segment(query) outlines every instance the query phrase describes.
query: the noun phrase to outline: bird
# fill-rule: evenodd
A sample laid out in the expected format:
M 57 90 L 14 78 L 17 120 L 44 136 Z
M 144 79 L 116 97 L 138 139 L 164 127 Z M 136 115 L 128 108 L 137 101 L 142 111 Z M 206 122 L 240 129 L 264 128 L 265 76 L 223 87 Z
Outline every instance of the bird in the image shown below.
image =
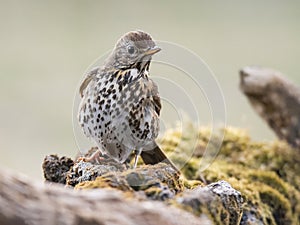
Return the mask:
M 102 66 L 95 67 L 87 73 L 79 89 L 81 100 L 79 106 L 78 117 L 79 123 L 85 135 L 93 140 L 97 145 L 99 150 L 92 156 L 106 155 L 110 158 L 120 163 L 124 163 L 133 151 L 135 154 L 134 167 L 135 169 L 140 155 L 145 164 L 156 164 L 160 162 L 164 162 L 172 166 L 177 172 L 179 171 L 176 167 L 167 157 L 155 141 L 159 133 L 159 119 L 162 106 L 157 85 L 150 77 L 149 70 L 152 57 L 161 50 L 156 44 L 150 35 L 144 31 L 136 30 L 124 34 L 117 42 L 111 53 L 104 62 Z

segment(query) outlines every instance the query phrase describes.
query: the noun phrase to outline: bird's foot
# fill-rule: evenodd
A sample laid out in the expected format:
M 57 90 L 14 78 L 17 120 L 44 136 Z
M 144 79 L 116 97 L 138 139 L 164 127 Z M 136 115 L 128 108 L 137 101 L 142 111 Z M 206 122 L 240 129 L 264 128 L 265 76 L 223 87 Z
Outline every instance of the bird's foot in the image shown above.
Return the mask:
M 76 161 L 79 162 L 81 161 L 86 162 L 95 163 L 99 164 L 104 161 L 106 160 L 106 158 L 100 150 L 99 149 L 97 150 L 89 156 L 82 156 L 78 157 Z

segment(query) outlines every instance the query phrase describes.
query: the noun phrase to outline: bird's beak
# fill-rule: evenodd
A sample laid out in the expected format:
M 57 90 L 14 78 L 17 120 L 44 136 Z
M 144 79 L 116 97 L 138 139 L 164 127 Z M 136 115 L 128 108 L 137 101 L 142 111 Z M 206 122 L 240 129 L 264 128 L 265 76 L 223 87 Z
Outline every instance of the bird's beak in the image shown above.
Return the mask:
M 145 56 L 148 55 L 152 55 L 160 51 L 162 49 L 156 46 L 153 47 L 147 50 L 144 54 Z

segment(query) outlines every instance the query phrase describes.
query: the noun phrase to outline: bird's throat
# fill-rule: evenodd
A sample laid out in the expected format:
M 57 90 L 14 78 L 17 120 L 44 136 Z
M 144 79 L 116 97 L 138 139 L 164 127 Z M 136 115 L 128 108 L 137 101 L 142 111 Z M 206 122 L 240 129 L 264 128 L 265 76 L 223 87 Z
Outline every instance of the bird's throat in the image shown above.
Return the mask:
M 144 60 L 142 60 L 138 62 L 135 64 L 136 69 L 140 72 L 138 73 L 141 73 L 145 71 L 149 71 L 150 63 L 151 61 L 150 60 L 146 61 Z

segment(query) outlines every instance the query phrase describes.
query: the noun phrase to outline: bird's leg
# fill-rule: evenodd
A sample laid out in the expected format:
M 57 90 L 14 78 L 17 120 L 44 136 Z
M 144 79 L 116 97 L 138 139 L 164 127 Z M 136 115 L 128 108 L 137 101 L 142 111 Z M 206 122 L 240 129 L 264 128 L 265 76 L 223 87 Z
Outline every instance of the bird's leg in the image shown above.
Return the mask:
M 138 159 L 142 151 L 142 149 L 139 149 L 135 151 L 135 155 L 136 153 L 135 158 L 133 169 L 134 168 L 135 169 L 137 165 Z
M 99 149 L 95 151 L 91 156 L 86 158 L 85 160 L 88 162 L 94 162 L 94 161 L 98 163 L 100 162 L 97 160 L 101 159 L 101 155 L 102 155 L 101 151 Z
M 99 162 L 105 158 L 101 157 L 103 156 L 102 152 L 98 149 L 89 156 L 85 157 L 87 156 L 82 156 L 77 159 L 77 161 L 91 162 L 91 163 L 95 162 L 97 163 L 101 163 Z

